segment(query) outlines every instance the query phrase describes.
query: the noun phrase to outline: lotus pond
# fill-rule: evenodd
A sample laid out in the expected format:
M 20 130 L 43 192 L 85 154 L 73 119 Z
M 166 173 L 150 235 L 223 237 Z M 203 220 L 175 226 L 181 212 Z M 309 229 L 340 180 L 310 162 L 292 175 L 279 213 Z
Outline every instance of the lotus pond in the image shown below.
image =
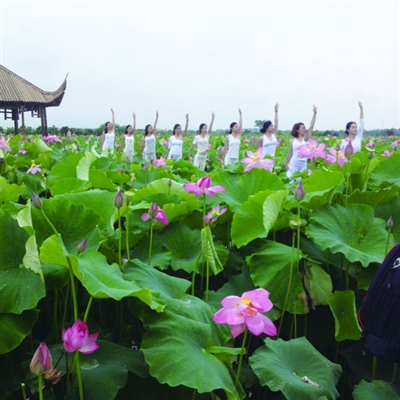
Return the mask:
M 342 163 L 335 151 L 335 138 L 322 138 L 317 144 L 326 156 L 310 153 L 309 170 L 287 180 L 284 169 L 288 138 L 280 141 L 273 173 L 256 165 L 246 173 L 242 164 L 222 168 L 217 153 L 225 138 L 221 135 L 211 135 L 212 149 L 205 173 L 185 160 L 165 160 L 167 134 L 160 134 L 157 145 L 159 162 L 145 167 L 138 156 L 129 165 L 120 151 L 104 156 L 99 155 L 100 140 L 96 137 L 68 137 L 14 136 L 0 139 L 0 244 L 0 358 L 1 362 L 0 399 L 171 399 L 175 400 L 228 399 L 349 399 L 399 399 L 400 374 L 393 364 L 381 362 L 360 350 L 357 310 L 373 277 L 388 250 L 400 240 L 400 151 L 398 138 L 376 138 Z M 247 150 L 257 151 L 250 136 L 243 141 L 242 158 Z M 186 136 L 184 155 L 191 140 Z

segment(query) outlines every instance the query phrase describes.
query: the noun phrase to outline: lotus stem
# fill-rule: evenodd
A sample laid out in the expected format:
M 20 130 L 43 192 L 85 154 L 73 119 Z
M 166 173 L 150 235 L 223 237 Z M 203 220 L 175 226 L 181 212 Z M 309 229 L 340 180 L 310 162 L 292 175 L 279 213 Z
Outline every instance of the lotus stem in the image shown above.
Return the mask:
M 238 367 L 236 376 L 235 383 L 236 388 L 238 388 L 238 383 L 239 383 L 242 365 L 244 352 L 245 352 L 245 345 L 247 338 L 248 333 L 248 329 L 246 328 L 245 328 L 242 342 L 241 351 L 239 358 Z
M 149 246 L 148 263 L 148 265 L 150 265 L 151 259 L 152 250 L 153 232 L 153 221 L 151 218 L 150 223 L 150 229 Z
M 26 391 L 25 383 L 21 383 L 21 387 L 22 395 L 23 400 L 27 400 L 27 396 Z
M 42 214 L 46 221 L 49 225 L 53 231 L 56 236 L 59 236 L 59 234 L 54 226 L 47 216 L 43 209 L 44 208 L 41 208 Z
M 78 381 L 79 397 L 80 400 L 84 400 L 83 387 L 81 372 L 80 367 L 79 355 L 79 351 L 76 351 L 75 354 L 75 365 L 77 376 Z
M 84 323 L 86 323 L 90 310 L 93 300 L 93 298 L 94 297 L 90 296 L 86 309 L 83 320 Z
M 121 269 L 122 263 L 121 249 L 122 247 L 122 238 L 121 223 L 120 208 L 117 208 L 118 216 L 118 229 L 119 233 L 118 242 L 118 260 L 119 266 Z
M 78 312 L 77 295 L 76 291 L 75 282 L 74 276 L 71 263 L 69 258 L 67 256 L 66 258 L 68 263 L 70 275 L 70 279 L 73 305 L 74 317 L 75 322 L 78 318 Z
M 39 400 L 43 400 L 43 376 L 41 373 L 38 377 L 38 382 L 39 396 Z
M 291 287 L 293 271 L 294 263 L 295 240 L 296 233 L 297 232 L 293 231 L 292 242 L 292 254 L 290 268 L 289 281 L 285 297 L 284 304 L 282 309 L 282 313 L 279 325 L 277 338 L 281 337 L 280 336 L 283 321 L 288 301 L 288 299 Z
M 388 253 L 389 245 L 390 236 L 391 232 L 391 226 L 389 226 L 388 229 L 388 233 L 386 243 L 385 252 L 385 256 Z
M 397 364 L 395 362 L 393 369 L 393 373 L 391 383 L 394 384 L 395 382 L 396 377 L 398 368 Z
M 372 374 L 371 381 L 372 381 L 376 380 L 377 366 L 377 357 L 375 356 L 373 356 Z
M 129 207 L 128 205 L 128 209 L 126 213 L 125 229 L 126 235 L 126 250 L 127 260 L 130 261 L 130 256 L 129 239 L 129 233 L 128 235 L 129 229 Z

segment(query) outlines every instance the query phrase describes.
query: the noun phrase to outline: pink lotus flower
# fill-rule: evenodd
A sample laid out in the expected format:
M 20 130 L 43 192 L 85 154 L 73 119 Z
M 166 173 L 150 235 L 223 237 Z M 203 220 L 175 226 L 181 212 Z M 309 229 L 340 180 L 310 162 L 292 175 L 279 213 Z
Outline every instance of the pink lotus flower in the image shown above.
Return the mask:
M 153 166 L 162 168 L 166 168 L 165 158 L 164 157 L 160 157 L 160 159 L 157 159 L 153 160 Z
M 31 166 L 27 171 L 27 173 L 36 174 L 36 173 L 41 171 L 40 165 L 33 164 L 35 163 L 32 160 L 32 164 Z
M 0 141 L 0 150 L 2 150 L 11 151 L 11 147 L 8 145 L 4 139 L 5 138 L 1 138 Z
M 248 172 L 250 170 L 254 168 L 263 169 L 270 171 L 272 170 L 273 166 L 275 163 L 273 160 L 269 159 L 263 159 L 262 156 L 262 148 L 260 148 L 254 153 L 249 150 L 246 153 L 248 157 L 242 160 L 241 159 L 241 163 L 246 164 L 246 167 L 244 168 L 244 172 Z
M 326 155 L 326 160 L 327 164 L 333 164 L 337 162 L 337 163 L 340 167 L 344 167 L 343 166 L 348 160 L 343 154 L 341 151 L 336 151 L 336 150 L 332 148 L 328 148 L 329 154 Z
M 169 141 L 164 140 L 162 143 L 163 146 L 168 147 L 169 145 Z
M 300 158 L 304 158 L 311 159 L 321 158 L 325 159 L 326 155 L 324 151 L 326 146 L 325 144 L 318 144 L 318 141 L 313 140 L 309 140 L 309 142 L 305 145 L 299 147 L 298 150 L 298 155 Z
M 277 336 L 277 330 L 272 321 L 261 313 L 271 310 L 273 305 L 269 298 L 269 292 L 261 288 L 243 293 L 241 297 L 235 296 L 228 296 L 223 299 L 221 303 L 223 308 L 215 313 L 213 317 L 214 322 L 221 324 L 230 324 L 232 337 L 235 338 L 241 334 L 244 330 L 247 327 L 252 334 L 258 336 L 264 333 L 270 336 Z
M 248 144 L 249 142 L 248 138 L 247 140 L 246 138 L 244 141 L 244 144 Z
M 218 206 L 212 207 L 212 210 L 207 213 L 204 218 L 206 224 L 209 224 L 215 222 L 218 218 L 220 216 L 226 212 L 227 210 L 227 208 L 220 208 L 220 205 L 216 205 Z
M 385 157 L 389 157 L 393 154 L 387 150 L 384 150 L 384 153 L 380 155 Z
M 305 195 L 305 191 L 301 181 L 300 182 L 296 188 L 294 192 L 294 198 L 298 201 L 300 201 L 304 199 Z
M 89 331 L 87 325 L 79 319 L 77 319 L 71 328 L 65 329 L 62 330 L 62 334 L 63 346 L 66 351 L 70 353 L 78 351 L 84 354 L 90 354 L 97 350 L 99 346 L 96 342 L 99 333 L 89 334 Z
M 149 213 L 144 213 L 141 217 L 142 221 L 146 221 L 150 219 L 159 221 L 161 223 L 167 225 L 169 224 L 169 221 L 167 220 L 165 212 L 154 202 L 153 202 L 148 212 Z
M 351 157 L 354 153 L 354 149 L 352 143 L 353 142 L 349 140 L 347 145 L 346 146 L 344 150 L 344 155 L 347 159 Z
M 49 350 L 46 344 L 43 341 L 39 346 L 35 352 L 30 364 L 30 368 L 31 372 L 38 376 L 44 374 L 48 372 L 52 369 L 52 358 Z
M 215 186 L 211 187 L 211 178 L 207 177 L 201 177 L 196 183 L 190 182 L 183 185 L 183 188 L 190 193 L 191 193 L 197 196 L 204 195 L 211 197 L 215 197 L 215 193 L 221 192 L 223 192 L 227 189 L 221 186 Z
M 61 140 L 55 135 L 48 135 L 46 136 L 45 136 L 41 139 L 45 142 L 51 143 L 52 142 L 61 142 Z
M 23 154 L 27 154 L 27 150 L 23 149 L 21 149 L 17 151 L 19 152 L 17 153 Z

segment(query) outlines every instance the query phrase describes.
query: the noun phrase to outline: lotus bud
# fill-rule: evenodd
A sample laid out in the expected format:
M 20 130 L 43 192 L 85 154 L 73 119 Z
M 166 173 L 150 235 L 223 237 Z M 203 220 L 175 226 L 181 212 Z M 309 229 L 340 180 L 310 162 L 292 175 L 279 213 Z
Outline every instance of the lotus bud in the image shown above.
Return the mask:
M 344 150 L 344 155 L 348 160 L 354 153 L 354 149 L 352 145 L 352 143 L 350 140 Z
M 87 238 L 85 239 L 78 244 L 77 249 L 78 254 L 84 251 L 85 250 L 87 245 L 88 240 Z
M 119 171 L 121 174 L 124 174 L 125 170 L 124 167 L 121 167 Z
M 368 158 L 371 160 L 373 158 L 373 154 L 375 153 L 371 152 L 370 151 Z
M 388 228 L 392 228 L 393 224 L 393 219 L 391 215 L 387 221 L 387 226 Z
M 35 352 L 30 364 L 30 371 L 38 376 L 46 373 L 52 369 L 52 358 L 49 350 L 46 344 L 43 341 L 39 346 Z
M 289 227 L 290 225 L 291 229 L 296 230 L 301 227 L 301 224 L 302 226 L 301 220 L 297 219 L 293 220 L 290 220 L 289 223 Z
M 168 181 L 168 186 L 172 186 L 172 180 L 170 177 Z
M 32 194 L 32 203 L 34 207 L 38 209 L 42 209 L 43 203 L 42 205 L 42 201 L 33 191 Z
M 117 209 L 118 207 L 118 209 L 122 207 L 123 203 L 124 202 L 122 193 L 120 189 L 119 189 L 116 196 L 114 200 L 114 204 Z
M 294 198 L 298 201 L 300 201 L 304 199 L 305 195 L 305 191 L 301 181 L 300 182 L 296 188 L 294 194 Z

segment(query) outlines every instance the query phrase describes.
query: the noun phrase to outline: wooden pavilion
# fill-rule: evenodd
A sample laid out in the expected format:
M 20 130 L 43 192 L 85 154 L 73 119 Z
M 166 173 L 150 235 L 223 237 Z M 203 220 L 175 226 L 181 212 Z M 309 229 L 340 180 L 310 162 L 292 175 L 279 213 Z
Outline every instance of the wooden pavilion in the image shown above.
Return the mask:
M 60 105 L 66 89 L 67 77 L 61 85 L 56 91 L 52 92 L 45 91 L 37 87 L 1 65 L 0 66 L 0 113 L 4 113 L 4 119 L 12 119 L 14 122 L 14 128 L 16 135 L 19 129 L 18 122 L 21 114 L 22 132 L 24 135 L 24 112 L 31 112 L 31 115 L 41 118 L 42 135 L 47 135 L 47 121 L 46 108 Z

